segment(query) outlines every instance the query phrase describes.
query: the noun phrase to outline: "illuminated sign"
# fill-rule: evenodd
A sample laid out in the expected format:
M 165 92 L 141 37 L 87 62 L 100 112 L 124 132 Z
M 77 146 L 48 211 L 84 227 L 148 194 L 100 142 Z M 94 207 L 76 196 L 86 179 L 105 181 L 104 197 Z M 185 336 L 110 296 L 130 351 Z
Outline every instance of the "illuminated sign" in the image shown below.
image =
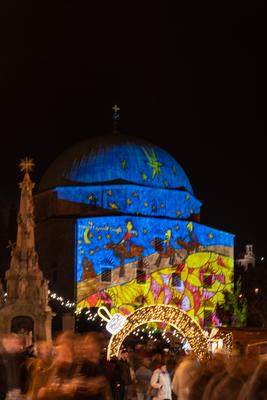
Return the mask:
M 122 329 L 126 322 L 126 317 L 121 314 L 117 313 L 114 315 L 113 316 L 111 315 L 106 307 L 99 307 L 97 312 L 100 317 L 106 321 L 107 321 L 106 328 L 111 334 L 115 334 L 119 332 Z M 107 318 L 104 314 L 103 316 L 103 310 L 108 316 Z

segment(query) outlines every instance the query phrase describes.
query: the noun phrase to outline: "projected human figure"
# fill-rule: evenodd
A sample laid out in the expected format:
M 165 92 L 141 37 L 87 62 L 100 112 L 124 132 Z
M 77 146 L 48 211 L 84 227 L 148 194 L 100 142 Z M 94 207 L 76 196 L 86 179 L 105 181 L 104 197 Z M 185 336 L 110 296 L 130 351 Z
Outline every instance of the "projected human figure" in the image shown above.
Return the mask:
M 137 257 L 140 257 L 143 253 L 143 246 L 137 245 L 131 242 L 133 235 L 137 236 L 137 232 L 133 231 L 133 225 L 130 219 L 127 223 L 126 228 L 127 230 L 125 234 L 118 244 L 116 244 L 113 242 L 108 243 L 105 247 L 108 249 L 112 249 L 114 253 L 114 255 L 120 259 L 120 270 L 119 275 L 120 277 L 124 276 L 125 272 L 124 263 L 127 258 L 129 259 Z
M 131 250 L 131 239 L 134 233 L 133 230 L 133 225 L 131 221 L 128 221 L 126 227 L 127 231 L 122 239 L 119 243 L 120 244 L 124 244 L 126 246 L 127 252 L 130 252 Z
M 158 238 L 155 238 L 152 243 L 159 254 L 159 256 L 156 261 L 155 265 L 159 268 L 162 258 L 169 258 L 169 261 L 170 265 L 173 265 L 175 257 L 175 250 L 171 244 L 172 231 L 171 229 L 167 229 L 165 233 L 165 239 L 162 240 Z
M 194 227 L 192 222 L 187 223 L 187 227 L 188 233 L 186 237 L 177 239 L 176 242 L 178 244 L 183 247 L 183 248 L 189 252 L 192 252 L 197 251 L 198 248 L 200 244 L 199 243 L 194 231 Z

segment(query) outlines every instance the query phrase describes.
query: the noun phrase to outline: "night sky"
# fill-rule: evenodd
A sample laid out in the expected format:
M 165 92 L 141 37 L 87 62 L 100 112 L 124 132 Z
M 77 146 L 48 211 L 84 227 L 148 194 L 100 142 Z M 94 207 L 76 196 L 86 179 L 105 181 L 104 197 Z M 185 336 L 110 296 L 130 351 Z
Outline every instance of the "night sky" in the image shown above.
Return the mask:
M 7 240 L 14 239 L 14 220 L 12 216 L 19 198 L 18 182 L 23 178 L 18 168 L 21 157 L 32 157 L 37 165 L 31 176 L 37 184 L 48 166 L 59 154 L 74 143 L 92 136 L 108 134 L 112 129 L 112 105 L 116 103 L 121 107 L 120 129 L 121 133 L 146 139 L 170 152 L 184 168 L 190 179 L 195 195 L 203 202 L 201 222 L 205 224 L 236 234 L 235 244 L 237 254 L 247 242 L 254 244 L 256 256 L 263 256 L 266 250 L 265 216 L 266 200 L 266 147 L 263 143 L 266 123 L 266 70 L 265 15 L 262 1 L 240 8 L 221 8 L 215 5 L 189 9 L 173 7 L 166 1 L 140 1 L 130 2 L 75 0 L 44 2 L 10 1 L 0 4 L 1 23 L 0 82 L 1 169 L 0 214 L 0 267 L 6 269 Z

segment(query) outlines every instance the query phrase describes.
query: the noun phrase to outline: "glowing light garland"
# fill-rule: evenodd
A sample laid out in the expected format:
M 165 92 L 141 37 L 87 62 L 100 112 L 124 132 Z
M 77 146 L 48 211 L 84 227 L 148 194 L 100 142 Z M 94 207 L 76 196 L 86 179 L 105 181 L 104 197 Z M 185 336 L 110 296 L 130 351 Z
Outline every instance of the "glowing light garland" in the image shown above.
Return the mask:
M 223 340 L 223 348 L 230 354 L 232 350 L 232 332 L 227 333 L 220 331 L 209 335 L 199 326 L 197 322 L 193 319 L 184 311 L 169 305 L 153 305 L 140 308 L 133 313 L 126 317 L 118 313 L 116 318 L 111 317 L 105 328 L 114 335 L 110 339 L 107 355 L 108 359 L 118 355 L 121 346 L 126 337 L 137 329 L 139 333 L 139 326 L 151 322 L 167 323 L 175 328 L 179 334 L 187 340 L 192 350 L 201 361 L 209 356 L 209 343 L 212 339 L 212 336 L 218 337 Z M 61 306 L 71 309 L 75 308 L 75 303 L 65 299 L 48 290 L 49 299 L 59 302 Z M 93 313 L 89 310 L 85 312 L 88 321 L 95 321 L 98 316 L 102 319 L 100 326 L 103 326 L 103 320 L 106 320 L 100 312 Z M 76 310 L 76 314 L 81 314 L 82 308 Z M 153 329 L 149 334 L 150 340 L 153 337 Z M 163 330 L 162 337 L 166 338 Z M 5 298 L 7 297 L 7 293 L 5 293 Z M 124 319 L 118 318 L 118 315 Z M 169 339 L 165 340 L 169 343 Z
M 53 300 L 58 302 L 63 307 L 65 307 L 71 309 L 75 309 L 76 305 L 76 303 L 69 300 L 64 299 L 62 296 L 57 295 L 57 293 L 52 293 L 49 289 L 48 292 L 49 300 Z M 87 320 L 90 321 L 94 322 L 98 316 L 99 315 L 95 312 L 94 314 L 91 310 L 89 310 L 85 312 L 85 313 L 87 317 Z M 74 311 L 76 315 L 80 315 L 82 312 L 82 308 L 78 308 Z M 102 322 L 99 326 L 103 326 Z
M 226 332 L 220 331 L 218 334 L 218 338 L 223 340 L 223 347 L 226 351 L 227 353 L 231 354 L 233 346 L 233 337 L 232 332 Z
M 64 306 L 68 308 L 74 308 L 75 306 L 75 302 L 70 302 L 69 300 L 65 300 L 62 296 L 59 296 L 55 293 L 51 293 L 50 289 L 49 291 L 48 289 L 48 294 L 49 300 L 54 300 L 60 303 L 60 305 Z
M 139 326 L 147 323 L 148 322 L 162 322 L 167 323 L 175 328 L 182 336 L 186 338 L 192 350 L 201 361 L 209 357 L 209 348 L 207 339 L 202 329 L 195 320 L 190 317 L 186 312 L 170 305 L 152 305 L 139 308 L 128 316 L 126 321 L 122 329 L 111 337 L 109 342 L 107 356 L 108 360 L 115 356 L 117 357 L 121 346 L 126 337 Z

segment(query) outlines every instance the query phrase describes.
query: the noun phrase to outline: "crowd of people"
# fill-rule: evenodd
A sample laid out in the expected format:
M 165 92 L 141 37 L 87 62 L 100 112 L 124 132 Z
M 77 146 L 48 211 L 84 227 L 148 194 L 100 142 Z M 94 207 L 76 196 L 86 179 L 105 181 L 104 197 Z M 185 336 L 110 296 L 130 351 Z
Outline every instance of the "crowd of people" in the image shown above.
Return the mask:
M 97 332 L 90 332 L 83 334 L 79 334 L 67 331 L 59 335 L 54 342 L 48 341 L 40 341 L 31 346 L 25 346 L 25 342 L 21 336 L 13 333 L 3 336 L 0 341 L 0 400 L 124 400 L 256 400 L 267 399 L 267 360 L 255 351 L 248 354 L 238 354 L 226 355 L 221 352 L 213 353 L 209 359 L 201 363 L 192 353 L 186 354 L 179 352 L 173 353 L 167 350 L 150 352 L 143 346 L 130 347 L 122 349 L 119 356 L 107 361 L 104 343 L 102 338 Z

